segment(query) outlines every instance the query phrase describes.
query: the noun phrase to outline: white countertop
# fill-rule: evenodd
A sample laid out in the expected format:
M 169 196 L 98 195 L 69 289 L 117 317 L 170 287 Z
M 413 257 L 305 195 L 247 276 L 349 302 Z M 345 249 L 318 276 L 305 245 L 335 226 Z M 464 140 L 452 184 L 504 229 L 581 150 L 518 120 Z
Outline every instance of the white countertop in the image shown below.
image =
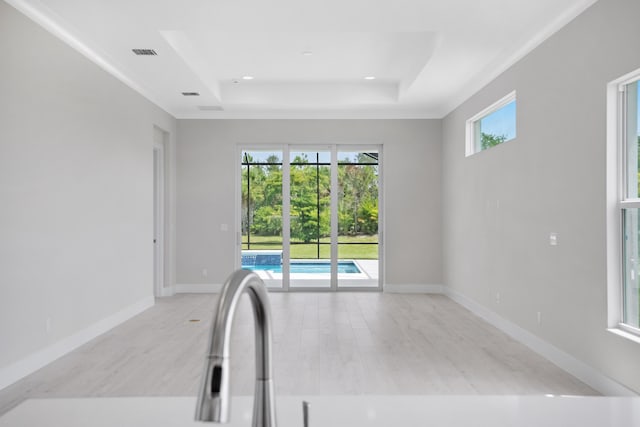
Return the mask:
M 277 398 L 278 426 L 283 427 L 302 427 L 302 399 L 310 402 L 310 427 L 412 427 L 456 427 L 460 426 L 521 427 L 636 427 L 640 426 L 640 397 L 502 396 L 382 396 L 361 395 L 357 396 L 282 396 Z M 120 397 L 115 398 L 76 398 L 27 400 L 0 418 L 0 427 L 60 426 L 65 427 L 170 427 L 204 426 L 194 421 L 195 397 Z M 251 426 L 252 396 L 233 397 L 230 426 Z

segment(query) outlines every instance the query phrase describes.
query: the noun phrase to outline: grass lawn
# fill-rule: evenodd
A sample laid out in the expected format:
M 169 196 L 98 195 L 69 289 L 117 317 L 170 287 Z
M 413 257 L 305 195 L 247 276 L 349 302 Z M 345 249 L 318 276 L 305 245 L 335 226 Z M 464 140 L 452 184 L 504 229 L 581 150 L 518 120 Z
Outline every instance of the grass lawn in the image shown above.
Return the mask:
M 339 259 L 378 259 L 378 254 L 377 235 L 370 236 L 339 236 L 338 241 L 338 255 Z M 320 259 L 330 259 L 330 238 L 322 238 L 320 243 L 328 243 L 319 245 L 315 244 L 297 244 L 294 240 L 290 246 L 292 259 L 314 259 L 318 258 L 318 245 L 320 250 Z M 278 250 L 282 249 L 282 238 L 279 236 L 259 236 L 251 235 L 251 250 Z M 243 244 L 242 249 L 247 250 L 247 236 L 243 234 L 242 239 Z M 364 244 L 345 244 L 343 245 L 339 243 L 366 243 Z

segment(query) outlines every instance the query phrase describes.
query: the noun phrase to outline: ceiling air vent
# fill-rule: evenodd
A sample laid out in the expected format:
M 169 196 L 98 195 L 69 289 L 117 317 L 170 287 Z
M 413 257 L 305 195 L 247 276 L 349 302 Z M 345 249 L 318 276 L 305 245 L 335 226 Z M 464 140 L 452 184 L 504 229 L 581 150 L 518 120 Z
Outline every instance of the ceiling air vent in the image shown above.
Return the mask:
M 153 56 L 157 55 L 157 52 L 155 50 L 151 49 L 132 49 L 133 53 L 137 55 L 148 56 Z
M 182 95 L 185 96 L 199 96 L 201 95 L 197 92 L 182 92 Z
M 224 111 L 223 107 L 221 106 L 217 106 L 213 105 L 215 106 L 198 106 L 198 109 L 202 111 Z

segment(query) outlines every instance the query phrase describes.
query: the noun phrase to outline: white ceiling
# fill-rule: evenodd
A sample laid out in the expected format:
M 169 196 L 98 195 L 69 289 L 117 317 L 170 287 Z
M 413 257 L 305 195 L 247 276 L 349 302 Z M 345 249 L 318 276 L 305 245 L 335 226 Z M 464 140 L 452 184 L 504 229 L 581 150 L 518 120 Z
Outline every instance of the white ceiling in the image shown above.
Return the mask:
M 6 0 L 11 4 L 177 118 L 370 118 L 441 118 L 596 0 L 154 0 Z M 154 49 L 158 56 L 135 56 L 131 50 L 138 48 Z M 198 92 L 200 96 L 184 97 L 181 92 Z

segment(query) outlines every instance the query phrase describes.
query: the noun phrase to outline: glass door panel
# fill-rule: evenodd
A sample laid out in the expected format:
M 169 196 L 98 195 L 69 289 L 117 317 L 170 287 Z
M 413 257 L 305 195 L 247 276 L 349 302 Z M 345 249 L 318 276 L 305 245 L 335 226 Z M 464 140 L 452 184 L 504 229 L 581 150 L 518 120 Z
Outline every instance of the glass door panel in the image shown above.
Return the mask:
M 377 150 L 347 151 L 338 150 L 338 239 L 337 243 L 338 262 L 337 287 L 377 288 L 379 284 L 379 229 L 378 225 L 379 215 L 379 162 Z
M 327 150 L 292 151 L 290 153 L 290 280 L 289 285 L 290 289 L 301 288 L 318 288 L 327 289 L 331 287 L 331 206 L 330 202 L 331 190 L 331 152 Z
M 282 170 L 283 166 L 282 157 L 282 151 L 242 150 L 241 177 L 241 224 L 242 244 L 241 248 L 242 268 L 254 271 L 260 276 L 269 288 L 283 288 L 283 266 L 282 261 L 283 247 Z

